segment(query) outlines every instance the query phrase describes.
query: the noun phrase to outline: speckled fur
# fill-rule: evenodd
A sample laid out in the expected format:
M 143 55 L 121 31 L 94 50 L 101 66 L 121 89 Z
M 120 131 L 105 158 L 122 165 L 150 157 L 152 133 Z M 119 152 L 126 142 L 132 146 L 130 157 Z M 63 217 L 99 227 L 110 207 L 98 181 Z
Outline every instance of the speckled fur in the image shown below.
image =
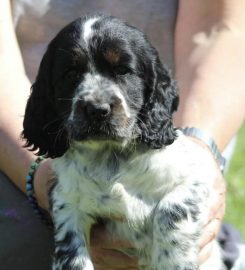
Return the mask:
M 208 181 L 214 176 L 210 175 L 213 165 L 205 151 L 188 140 L 181 134 L 178 139 L 172 145 L 160 150 L 153 150 L 144 152 L 142 148 L 131 154 L 118 146 L 108 143 L 102 144 L 98 142 L 77 143 L 62 157 L 54 160 L 53 167 L 57 174 L 58 181 L 52 193 L 52 208 L 56 231 L 55 238 L 56 246 L 53 270 L 59 269 L 93 269 L 88 251 L 90 228 L 100 217 L 105 220 L 108 229 L 112 234 L 131 241 L 136 248 L 135 252 L 139 259 L 140 269 L 163 270 L 190 270 L 199 269 L 197 265 L 198 238 L 203 225 L 207 220 L 207 210 L 212 194 L 211 185 Z M 220 257 L 216 256 L 205 265 L 201 270 L 219 269 Z M 124 222 L 112 221 L 114 217 L 124 218 Z

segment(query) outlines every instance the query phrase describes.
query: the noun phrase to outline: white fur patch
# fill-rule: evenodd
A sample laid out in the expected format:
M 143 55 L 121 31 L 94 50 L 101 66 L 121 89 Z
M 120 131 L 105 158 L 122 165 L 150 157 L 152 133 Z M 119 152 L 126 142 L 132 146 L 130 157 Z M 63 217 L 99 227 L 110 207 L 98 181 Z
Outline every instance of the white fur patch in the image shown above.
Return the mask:
M 114 86 L 116 87 L 113 87 L 113 89 L 117 97 L 121 100 L 123 108 L 127 117 L 130 118 L 130 111 L 128 106 L 124 97 L 120 91 L 118 87 Z
M 87 44 L 90 37 L 91 37 L 93 32 L 92 27 L 94 23 L 99 19 L 97 18 L 92 18 L 88 20 L 88 22 L 87 20 L 83 26 L 83 39 L 84 39 Z

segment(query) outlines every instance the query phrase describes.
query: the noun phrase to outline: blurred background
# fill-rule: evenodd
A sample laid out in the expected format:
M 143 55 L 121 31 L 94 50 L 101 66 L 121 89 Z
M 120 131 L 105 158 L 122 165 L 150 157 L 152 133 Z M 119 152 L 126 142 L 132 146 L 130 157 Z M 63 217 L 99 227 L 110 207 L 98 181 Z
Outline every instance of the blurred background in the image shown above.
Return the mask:
M 241 233 L 245 242 L 245 124 L 244 124 L 238 134 L 235 151 L 232 159 L 230 165 L 228 172 L 224 175 L 227 181 L 227 200 L 225 221 L 234 225 Z

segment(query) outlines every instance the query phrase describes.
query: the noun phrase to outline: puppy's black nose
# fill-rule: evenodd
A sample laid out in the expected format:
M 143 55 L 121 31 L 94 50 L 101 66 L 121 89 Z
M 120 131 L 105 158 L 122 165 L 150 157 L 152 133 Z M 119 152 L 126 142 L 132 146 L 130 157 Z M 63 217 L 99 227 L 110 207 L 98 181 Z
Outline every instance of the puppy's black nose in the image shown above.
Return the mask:
M 89 117 L 92 118 L 98 119 L 105 118 L 109 116 L 111 111 L 110 105 L 106 103 L 102 104 L 94 104 L 90 103 L 86 105 L 86 110 Z

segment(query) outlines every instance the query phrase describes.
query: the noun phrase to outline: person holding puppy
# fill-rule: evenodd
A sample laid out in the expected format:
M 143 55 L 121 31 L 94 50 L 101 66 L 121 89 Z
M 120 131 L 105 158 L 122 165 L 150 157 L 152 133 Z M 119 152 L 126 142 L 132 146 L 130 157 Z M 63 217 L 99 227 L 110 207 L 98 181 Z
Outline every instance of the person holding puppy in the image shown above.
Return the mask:
M 180 92 L 180 106 L 176 114 L 175 125 L 179 127 L 194 127 L 211 137 L 216 143 L 220 151 L 224 150 L 238 130 L 244 119 L 244 103 L 245 97 L 243 72 L 245 65 L 244 57 L 245 39 L 245 22 L 243 17 L 244 4 L 242 0 L 231 1 L 225 0 L 198 2 L 194 0 L 182 1 L 155 1 L 152 5 L 143 0 L 138 17 L 128 12 L 138 6 L 132 1 L 127 1 L 122 4 L 108 1 L 92 2 L 87 4 L 87 8 L 79 6 L 78 1 L 60 4 L 56 1 L 35 2 L 36 6 L 27 1 L 12 1 L 13 19 L 11 13 L 11 1 L 4 0 L 0 13 L 0 98 L 1 102 L 0 115 L 0 168 L 19 189 L 25 192 L 25 179 L 31 163 L 36 157 L 23 146 L 20 136 L 24 111 L 30 88 L 30 79 L 33 81 L 45 46 L 59 29 L 67 23 L 80 15 L 82 7 L 84 12 L 106 11 L 116 16 L 121 16 L 126 20 L 147 31 L 152 42 L 156 44 L 164 63 L 174 69 Z M 96 226 L 92 235 L 92 256 L 98 269 L 112 269 L 137 268 L 137 258 L 133 259 L 117 251 L 121 247 L 131 247 L 129 243 L 124 242 L 119 239 L 113 240 L 107 235 L 102 226 Z M 210 159 L 217 163 L 215 180 L 213 178 L 214 187 L 217 191 L 217 197 L 210 212 L 210 221 L 203 229 L 203 235 L 200 241 L 200 265 L 212 253 L 212 241 L 217 235 L 224 212 L 225 185 L 219 166 L 220 165 L 204 141 L 193 136 L 189 136 L 189 140 L 195 140 L 197 147 L 204 147 L 210 154 Z M 38 203 L 42 207 L 48 210 L 48 202 L 47 193 L 52 173 L 50 166 L 50 160 L 43 160 L 37 170 L 34 179 L 34 187 Z M 4 182 L 4 187 L 8 185 L 3 175 L 0 183 Z M 150 10 L 154 10 L 154 16 L 150 17 Z M 149 18 L 146 25 L 146 13 Z M 68 11 L 78 10 L 78 13 Z M 67 13 L 73 15 L 68 18 Z M 157 31 L 151 28 L 157 27 Z

